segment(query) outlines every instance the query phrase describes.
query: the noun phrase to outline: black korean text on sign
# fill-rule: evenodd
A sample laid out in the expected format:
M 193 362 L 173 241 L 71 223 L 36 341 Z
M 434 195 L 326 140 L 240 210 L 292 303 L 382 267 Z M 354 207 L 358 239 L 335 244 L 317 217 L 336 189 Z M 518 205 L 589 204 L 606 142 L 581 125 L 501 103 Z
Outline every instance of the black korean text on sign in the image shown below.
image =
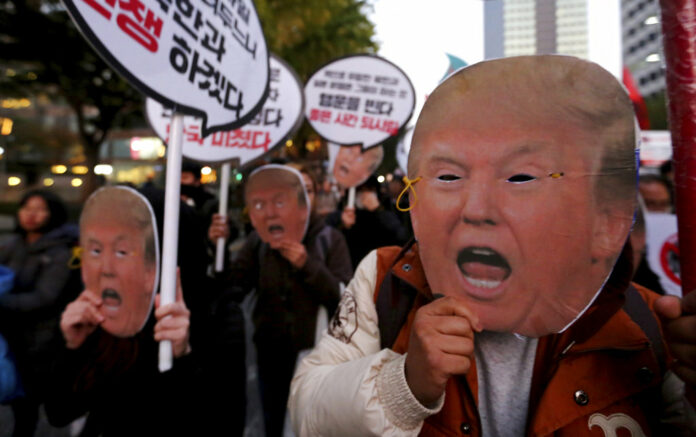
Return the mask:
M 412 85 L 404 73 L 394 65 L 384 59 L 370 55 L 354 55 L 335 60 L 321 68 L 310 77 L 305 88 L 305 93 L 307 100 L 306 116 L 309 122 L 322 137 L 331 142 L 345 145 L 362 144 L 364 148 L 375 146 L 390 136 L 397 134 L 399 130 L 410 117 L 415 103 L 415 97 Z
M 200 127 L 201 119 L 188 116 L 184 117 L 182 153 L 188 158 L 205 162 L 222 162 L 234 159 L 239 161 L 241 165 L 258 158 L 280 144 L 284 144 L 290 134 L 300 126 L 303 119 L 303 103 L 302 86 L 296 74 L 281 60 L 272 56 L 269 71 L 269 89 L 268 96 L 261 110 L 242 127 L 229 131 L 220 131 L 204 137 Z M 147 98 L 146 111 L 150 124 L 160 137 L 168 141 L 172 110 L 152 100 Z M 179 50 L 184 51 L 184 55 L 177 55 L 177 66 L 187 78 L 191 71 L 190 64 L 193 58 L 193 49 L 188 55 L 180 44 Z M 184 35 L 177 36 L 189 45 Z M 197 72 L 196 80 L 203 76 Z M 182 68 L 187 61 L 186 69 Z
M 258 17 L 251 0 L 64 0 L 67 10 L 85 36 L 110 65 L 143 93 L 169 106 L 176 106 L 179 112 L 202 116 L 202 132 L 206 135 L 214 131 L 239 126 L 249 121 L 261 107 L 268 92 L 268 53 Z

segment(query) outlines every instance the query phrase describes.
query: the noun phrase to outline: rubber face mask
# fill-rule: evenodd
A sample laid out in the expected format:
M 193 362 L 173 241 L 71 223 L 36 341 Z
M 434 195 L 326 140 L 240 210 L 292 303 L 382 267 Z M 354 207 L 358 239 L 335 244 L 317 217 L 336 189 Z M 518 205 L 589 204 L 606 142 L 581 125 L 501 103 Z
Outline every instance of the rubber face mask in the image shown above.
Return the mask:
M 499 59 L 480 63 L 459 71 L 440 85 L 427 101 L 416 126 L 409 159 L 409 177 L 417 178 L 417 203 L 411 191 L 411 217 L 426 278 L 433 294 L 460 296 L 479 317 L 485 329 L 537 337 L 565 330 L 590 306 L 602 288 L 621 253 L 632 224 L 635 205 L 636 176 L 634 119 L 630 100 L 613 76 L 595 64 L 565 56 L 541 56 Z
M 261 239 L 273 248 L 278 248 L 283 241 L 296 242 L 302 242 L 307 229 L 310 213 L 310 205 L 301 174 L 295 169 L 280 165 L 267 165 L 257 169 L 250 175 L 245 188 L 245 198 L 251 222 Z
M 107 187 L 98 190 L 87 200 L 80 219 L 80 238 L 82 250 L 82 277 L 86 289 L 101 298 L 99 310 L 105 319 L 100 326 L 107 332 L 118 337 L 130 337 L 139 332 L 145 324 L 152 309 L 159 276 L 159 245 L 155 218 L 148 201 L 136 191 L 125 187 Z
M 344 188 L 356 187 L 366 181 L 374 171 L 378 168 L 382 161 L 384 152 L 382 146 L 373 147 L 363 151 L 360 146 L 342 146 L 334 144 L 329 144 L 330 164 L 332 174 L 337 183 Z

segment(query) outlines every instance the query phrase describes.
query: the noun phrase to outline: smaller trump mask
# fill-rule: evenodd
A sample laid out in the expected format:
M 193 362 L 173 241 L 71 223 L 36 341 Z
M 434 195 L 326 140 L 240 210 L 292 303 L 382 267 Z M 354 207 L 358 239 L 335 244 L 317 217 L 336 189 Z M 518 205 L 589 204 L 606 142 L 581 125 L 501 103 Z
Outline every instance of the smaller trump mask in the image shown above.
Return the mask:
M 107 187 L 97 190 L 87 201 L 80 218 L 80 244 L 82 248 L 82 279 L 87 290 L 100 297 L 103 302 L 99 309 L 105 319 L 101 326 L 107 332 L 118 337 L 131 337 L 142 329 L 151 311 L 159 276 L 159 248 L 156 224 L 152 210 L 147 200 L 135 190 L 125 187 Z

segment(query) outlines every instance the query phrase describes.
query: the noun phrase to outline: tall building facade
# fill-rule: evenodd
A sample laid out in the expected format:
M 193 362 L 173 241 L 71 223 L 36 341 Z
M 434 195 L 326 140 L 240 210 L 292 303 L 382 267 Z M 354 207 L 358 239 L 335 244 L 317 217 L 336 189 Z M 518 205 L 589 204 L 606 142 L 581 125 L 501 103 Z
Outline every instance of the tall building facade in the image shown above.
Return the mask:
M 666 87 L 664 73 L 662 35 L 659 14 L 659 0 L 621 0 L 622 22 L 623 54 L 624 63 L 631 72 L 640 93 L 645 97 L 650 97 L 663 91 Z
M 597 62 L 616 75 L 620 74 L 621 59 L 620 46 L 620 14 L 618 0 L 489 0 L 484 2 L 484 55 L 486 59 L 512 56 L 538 54 L 567 54 Z

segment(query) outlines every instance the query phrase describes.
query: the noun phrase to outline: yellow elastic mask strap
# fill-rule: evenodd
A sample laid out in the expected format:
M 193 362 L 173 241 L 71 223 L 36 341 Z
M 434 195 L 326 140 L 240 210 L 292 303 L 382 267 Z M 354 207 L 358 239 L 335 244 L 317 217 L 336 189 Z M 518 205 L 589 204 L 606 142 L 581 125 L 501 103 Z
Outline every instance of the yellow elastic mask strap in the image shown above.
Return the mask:
M 81 266 L 82 248 L 78 246 L 76 246 L 72 248 L 72 256 L 69 260 L 68 263 L 68 267 L 71 269 L 79 269 Z
M 398 197 L 396 203 L 396 208 L 402 212 L 406 212 L 413 208 L 417 202 L 418 198 L 414 186 L 417 182 L 421 180 L 420 176 L 415 178 L 412 180 L 405 175 L 402 180 L 406 185 Z M 402 208 L 400 205 L 401 198 L 405 195 L 410 188 L 414 195 L 414 202 L 407 207 L 409 208 Z

